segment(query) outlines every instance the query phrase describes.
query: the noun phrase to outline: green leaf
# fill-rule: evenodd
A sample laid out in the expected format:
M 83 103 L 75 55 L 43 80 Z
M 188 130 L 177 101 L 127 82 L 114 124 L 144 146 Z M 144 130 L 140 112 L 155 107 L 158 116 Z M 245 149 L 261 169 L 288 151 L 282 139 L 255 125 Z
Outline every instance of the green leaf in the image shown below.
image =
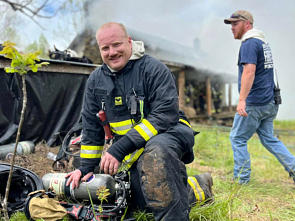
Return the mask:
M 37 72 L 38 71 L 38 67 L 36 66 L 34 66 L 30 69 L 34 72 Z
M 20 60 L 13 59 L 11 62 L 11 67 L 16 67 L 21 66 L 21 64 Z
M 5 70 L 5 72 L 10 73 L 17 73 L 18 71 L 18 70 L 14 68 L 6 67 Z
M 17 72 L 21 75 L 25 74 L 30 70 L 32 70 L 32 72 L 37 72 L 39 67 L 50 64 L 48 62 L 44 62 L 37 64 L 36 65 L 36 61 L 40 61 L 38 57 L 40 53 L 39 51 L 34 52 L 25 54 L 19 53 L 15 47 L 14 48 L 15 44 L 9 41 L 7 41 L 3 43 L 4 48 L 1 52 L 0 50 L 0 54 L 2 54 L 6 57 L 12 60 L 9 68 L 5 68 L 6 73 L 13 73 Z

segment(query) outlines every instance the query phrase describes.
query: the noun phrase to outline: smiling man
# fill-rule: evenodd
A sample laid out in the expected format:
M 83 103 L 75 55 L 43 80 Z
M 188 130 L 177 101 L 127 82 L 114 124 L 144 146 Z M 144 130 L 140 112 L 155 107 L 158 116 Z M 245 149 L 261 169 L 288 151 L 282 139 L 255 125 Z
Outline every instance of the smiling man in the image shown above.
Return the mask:
M 97 32 L 96 37 L 101 53 L 102 58 L 104 62 L 110 69 L 114 71 L 118 71 L 122 69 L 127 63 L 132 54 L 132 39 L 128 36 L 124 26 L 119 24 L 117 26 L 111 23 L 107 23 L 100 28 Z
M 212 180 L 210 175 L 193 176 L 188 181 L 185 164 L 193 161 L 194 132 L 183 114 L 178 108 L 178 96 L 175 81 L 171 72 L 164 64 L 150 56 L 144 54 L 143 42 L 134 41 L 128 36 L 124 26 L 118 23 L 106 23 L 96 32 L 96 38 L 104 64 L 91 74 L 87 82 L 82 113 L 83 132 L 80 158 L 81 162 L 80 168 L 68 174 L 67 184 L 74 188 L 79 186 L 80 179 L 86 180 L 91 176 L 95 166 L 100 164 L 100 169 L 106 174 L 112 175 L 117 173 L 120 163 L 122 163 L 129 168 L 131 178 L 132 204 L 131 208 L 146 210 L 150 211 L 154 214 L 155 220 L 178 220 L 184 221 L 189 219 L 189 204 L 196 202 L 196 198 L 204 201 L 212 196 L 211 192 Z M 104 111 L 114 137 L 113 143 L 102 156 L 105 139 L 103 124 L 96 115 L 100 111 Z
M 295 158 L 288 150 L 281 141 L 274 137 L 273 130 L 273 121 L 277 114 L 280 101 L 280 95 L 274 93 L 275 89 L 274 78 L 274 66 L 270 47 L 266 40 L 262 31 L 253 28 L 253 16 L 248 11 L 240 10 L 233 13 L 230 18 L 224 20 L 224 24 L 230 24 L 234 38 L 242 41 L 239 53 L 238 61 L 239 75 L 238 79 L 239 99 L 233 124 L 230 136 L 234 157 L 234 178 L 241 184 L 245 184 L 249 182 L 251 173 L 250 156 L 247 149 L 247 142 L 256 131 L 261 142 L 279 161 L 295 182 Z

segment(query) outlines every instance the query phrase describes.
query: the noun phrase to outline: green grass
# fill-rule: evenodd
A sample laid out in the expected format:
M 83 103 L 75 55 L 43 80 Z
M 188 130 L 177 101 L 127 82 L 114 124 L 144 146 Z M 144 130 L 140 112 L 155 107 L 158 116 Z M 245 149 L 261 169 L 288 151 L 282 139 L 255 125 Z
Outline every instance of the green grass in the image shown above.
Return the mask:
M 23 212 L 17 212 L 15 213 L 10 217 L 10 221 L 28 221 L 28 220 Z M 70 220 L 67 216 L 63 218 L 62 221 L 68 221 Z M 38 219 L 35 221 L 44 221 L 44 219 Z M 4 221 L 4 219 L 2 220 Z
M 285 120 L 281 121 L 275 120 L 274 122 L 274 126 L 276 129 L 289 130 L 295 130 L 295 120 L 289 121 Z
M 201 132 L 196 138 L 196 143 L 194 148 L 195 158 L 194 162 L 187 166 L 189 175 L 207 172 L 211 172 L 214 184 L 213 189 L 215 197 L 215 203 L 207 206 L 193 208 L 190 214 L 191 220 L 289 220 L 295 220 L 295 185 L 292 179 L 289 178 L 288 174 L 274 156 L 267 151 L 261 144 L 256 134 L 248 141 L 248 148 L 251 158 L 251 180 L 249 184 L 245 185 L 240 185 L 232 181 L 233 171 L 233 156 L 231 146 L 229 139 L 229 129 L 210 128 L 205 126 L 198 125 L 194 128 Z M 290 130 L 295 127 L 295 121 L 281 122 L 276 121 L 275 129 Z M 280 140 L 291 146 L 295 146 L 295 138 L 292 136 L 280 136 Z M 295 148 L 288 149 L 295 155 Z
M 193 175 L 208 172 L 212 173 L 214 183 L 213 188 L 215 202 L 213 204 L 201 206 L 196 206 L 191 210 L 190 217 L 190 221 L 232 221 L 230 220 L 239 221 L 245 220 L 256 221 L 295 221 L 295 185 L 279 162 L 261 144 L 256 134 L 248 141 L 248 149 L 251 156 L 251 180 L 249 184 L 245 185 L 240 185 L 232 181 L 233 169 L 233 156 L 231 146 L 229 139 L 229 128 L 210 127 L 197 125 L 193 128 L 201 133 L 195 137 L 196 143 L 194 147 L 195 161 L 187 166 L 188 175 Z M 287 146 L 290 146 L 289 150 L 295 155 L 295 136 L 289 135 L 284 133 L 284 135 L 279 135 L 280 140 Z M 295 121 L 275 121 L 275 129 L 284 130 L 293 130 L 295 133 Z M 137 220 L 144 220 L 148 221 L 153 220 L 151 214 L 146 214 L 142 212 L 136 213 Z M 22 213 L 17 213 L 11 219 L 11 221 L 22 220 L 26 220 Z

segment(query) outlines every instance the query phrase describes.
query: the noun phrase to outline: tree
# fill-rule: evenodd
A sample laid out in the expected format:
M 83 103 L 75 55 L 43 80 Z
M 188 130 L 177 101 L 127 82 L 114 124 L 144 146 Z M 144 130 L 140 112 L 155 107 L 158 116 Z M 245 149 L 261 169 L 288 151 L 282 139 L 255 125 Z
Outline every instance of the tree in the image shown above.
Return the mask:
M 20 40 L 20 38 L 14 29 L 10 26 L 12 24 L 9 24 L 5 29 L 1 29 L 2 31 L 1 30 L 0 42 L 4 42 L 6 38 L 7 39 L 10 39 L 11 42 L 19 42 Z
M 58 1 L 54 0 L 0 0 L 0 43 L 8 40 L 17 43 L 18 47 L 22 50 L 35 41 L 41 42 L 37 40 L 39 36 L 43 35 L 48 42 L 57 41 L 57 42 L 51 43 L 50 46 L 56 45 L 60 48 L 64 47 L 59 46 L 58 44 L 67 46 L 72 39 L 79 30 L 78 29 L 79 25 L 83 22 L 84 17 L 83 5 L 86 0 L 62 0 Z
M 6 67 L 5 70 L 8 73 L 17 73 L 21 76 L 22 82 L 23 101 L 20 119 L 18 127 L 16 139 L 14 151 L 11 163 L 11 166 L 6 187 L 5 196 L 1 202 L 5 218 L 8 221 L 9 219 L 8 215 L 7 204 L 9 193 L 12 178 L 13 168 L 14 165 L 16 152 L 19 140 L 22 127 L 23 124 L 27 101 L 27 95 L 25 78 L 26 74 L 30 71 L 37 72 L 39 67 L 49 64 L 48 62 L 35 63 L 40 61 L 38 58 L 39 52 L 30 53 L 22 54 L 15 48 L 15 44 L 11 42 L 7 41 L 2 44 L 3 48 L 4 47 L 0 54 L 2 54 L 7 58 L 11 59 L 11 63 L 10 67 Z
M 45 14 L 43 9 L 46 8 L 51 1 L 49 0 L 41 1 L 37 1 L 37 4 L 33 2 L 35 1 L 29 0 L 17 0 L 13 1 L 7 0 L 0 0 L 0 2 L 3 2 L 9 5 L 13 11 L 14 10 L 15 12 L 19 12 L 28 17 L 34 22 L 37 24 L 39 24 L 35 18 L 37 17 L 40 18 L 51 18 L 55 16 L 58 11 L 55 11 L 54 14 L 51 15 Z
M 54 1 L 56 0 L 41 0 L 37 1 L 29 0 L 0 0 L 0 2 L 2 2 L 10 7 L 14 12 L 18 12 L 29 18 L 35 23 L 39 25 L 40 25 L 37 19 L 49 19 L 54 17 L 58 14 L 57 13 L 65 9 L 78 10 L 80 10 L 83 5 L 83 0 L 74 1 L 72 0 Z
M 47 40 L 43 34 L 41 34 L 38 40 L 39 41 L 35 41 L 29 45 L 25 48 L 25 51 L 30 52 L 39 51 L 40 53 L 39 57 L 44 58 L 48 59 L 49 58 L 48 53 L 48 51 L 50 48 L 49 44 Z

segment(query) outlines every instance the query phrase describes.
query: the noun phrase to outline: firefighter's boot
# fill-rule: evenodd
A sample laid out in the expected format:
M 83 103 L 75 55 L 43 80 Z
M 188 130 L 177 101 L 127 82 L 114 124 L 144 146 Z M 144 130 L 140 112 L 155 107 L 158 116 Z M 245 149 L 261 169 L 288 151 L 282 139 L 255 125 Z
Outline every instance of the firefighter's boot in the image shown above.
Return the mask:
M 194 205 L 199 204 L 201 205 L 213 202 L 213 195 L 212 191 L 213 181 L 212 177 L 210 173 L 204 173 L 202 174 L 188 177 L 188 189 L 189 199 L 189 203 L 191 207 L 196 206 Z

